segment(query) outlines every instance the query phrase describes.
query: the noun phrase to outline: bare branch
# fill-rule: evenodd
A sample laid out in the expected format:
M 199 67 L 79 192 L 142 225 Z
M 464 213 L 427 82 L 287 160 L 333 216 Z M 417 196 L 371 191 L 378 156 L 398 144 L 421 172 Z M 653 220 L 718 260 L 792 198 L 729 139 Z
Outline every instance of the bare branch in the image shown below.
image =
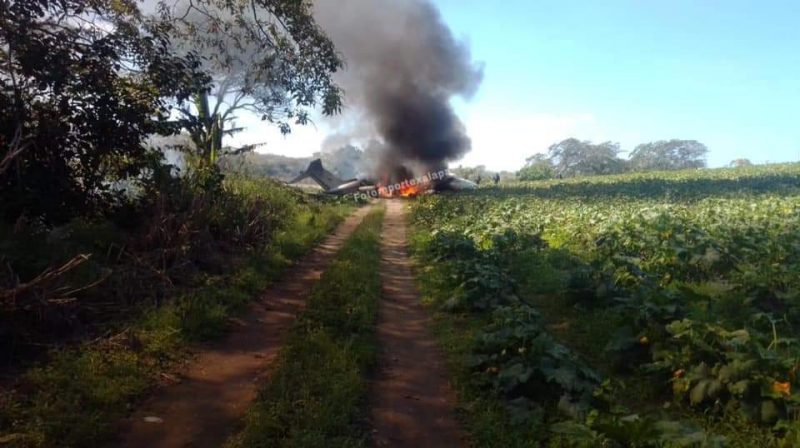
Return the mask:
M 21 154 L 30 143 L 23 142 L 22 131 L 22 126 L 18 125 L 13 138 L 8 147 L 8 151 L 0 161 L 0 174 L 3 174 L 11 165 L 15 158 Z
M 253 14 L 253 19 L 262 34 L 266 39 L 266 43 L 270 45 L 273 49 L 277 49 L 277 45 L 273 42 L 271 37 L 269 33 L 264 29 L 258 17 L 257 8 L 255 0 L 251 0 L 251 7 Z M 286 26 L 272 9 L 264 6 L 275 19 L 283 26 L 284 30 L 289 30 Z
M 89 260 L 90 255 L 86 254 L 79 254 L 60 267 L 56 268 L 49 268 L 30 281 L 17 286 L 15 288 L 4 290 L 0 290 L 0 303 L 8 307 L 13 308 L 17 298 L 22 295 L 35 288 L 41 287 L 45 287 L 50 283 Z

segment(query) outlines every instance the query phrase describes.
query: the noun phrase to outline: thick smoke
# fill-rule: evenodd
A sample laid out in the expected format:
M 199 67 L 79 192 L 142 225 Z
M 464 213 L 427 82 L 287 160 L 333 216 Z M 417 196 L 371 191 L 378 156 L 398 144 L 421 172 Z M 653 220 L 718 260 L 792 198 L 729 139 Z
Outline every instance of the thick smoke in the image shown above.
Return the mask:
M 370 133 L 381 140 L 380 165 L 378 175 L 395 172 L 402 166 L 419 166 L 425 169 L 437 169 L 461 157 L 472 148 L 464 126 L 450 105 L 451 98 L 459 95 L 467 98 L 474 94 L 482 79 L 482 67 L 473 63 L 467 46 L 454 38 L 435 7 L 427 0 L 316 0 L 315 7 L 317 19 L 346 60 L 347 68 L 337 79 L 346 91 L 346 116 L 360 121 L 355 127 L 342 131 L 343 135 L 363 136 Z

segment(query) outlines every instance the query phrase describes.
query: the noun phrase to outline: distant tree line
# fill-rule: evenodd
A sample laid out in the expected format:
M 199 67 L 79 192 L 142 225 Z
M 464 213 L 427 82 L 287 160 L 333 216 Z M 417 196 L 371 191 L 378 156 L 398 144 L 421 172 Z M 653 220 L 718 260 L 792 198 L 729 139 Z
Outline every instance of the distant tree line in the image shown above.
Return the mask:
M 640 144 L 632 151 L 627 159 L 620 157 L 620 144 L 612 142 L 594 143 L 571 138 L 550 146 L 546 154 L 536 154 L 528 158 L 525 166 L 517 174 L 518 179 L 527 181 L 547 179 L 557 177 L 566 177 L 617 174 L 627 172 L 693 169 L 706 167 L 706 157 L 709 149 L 703 144 L 694 140 L 681 140 L 677 139 Z M 744 158 L 738 163 L 746 163 Z
M 366 173 L 368 164 L 367 156 L 364 151 L 349 144 L 336 149 L 315 153 L 309 157 L 290 157 L 274 154 L 264 154 L 253 152 L 236 155 L 228 155 L 220 161 L 225 171 L 243 172 L 247 174 L 272 178 L 283 181 L 287 181 L 295 177 L 306 169 L 311 161 L 315 159 L 321 159 L 324 167 L 342 179 L 350 179 L 362 176 Z

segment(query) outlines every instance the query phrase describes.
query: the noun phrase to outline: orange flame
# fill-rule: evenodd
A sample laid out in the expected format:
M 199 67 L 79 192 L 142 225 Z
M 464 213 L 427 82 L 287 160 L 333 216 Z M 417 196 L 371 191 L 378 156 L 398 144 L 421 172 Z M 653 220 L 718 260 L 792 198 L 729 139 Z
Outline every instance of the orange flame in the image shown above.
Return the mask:
M 420 183 L 413 185 L 409 183 L 394 184 L 399 185 L 399 189 L 391 189 L 381 184 L 378 185 L 378 190 L 381 197 L 386 198 L 413 198 L 427 192 L 431 188 L 430 184 Z
M 409 185 L 401 188 L 399 192 L 400 197 L 406 198 L 410 198 L 415 197 L 420 194 L 424 191 L 418 183 L 417 185 Z

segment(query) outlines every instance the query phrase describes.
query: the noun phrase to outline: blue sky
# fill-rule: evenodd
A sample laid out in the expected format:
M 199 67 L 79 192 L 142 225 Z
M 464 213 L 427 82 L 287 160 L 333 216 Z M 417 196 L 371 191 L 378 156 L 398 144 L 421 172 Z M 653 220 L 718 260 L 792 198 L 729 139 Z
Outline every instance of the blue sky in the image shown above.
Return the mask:
M 600 141 L 618 141 L 626 151 L 643 142 L 674 138 L 700 140 L 710 148 L 709 165 L 721 166 L 740 156 L 756 161 L 800 161 L 800 1 L 647 1 L 536 1 L 434 0 L 455 35 L 469 42 L 475 60 L 485 63 L 485 79 L 477 95 L 469 100 L 456 99 L 454 103 L 473 140 L 473 150 L 461 163 L 468 165 L 483 164 L 493 169 L 517 169 L 532 153 L 543 152 L 551 143 L 570 137 Z M 267 151 L 301 156 L 314 151 L 328 130 L 324 122 L 316 127 L 302 130 L 292 137 L 269 144 Z

